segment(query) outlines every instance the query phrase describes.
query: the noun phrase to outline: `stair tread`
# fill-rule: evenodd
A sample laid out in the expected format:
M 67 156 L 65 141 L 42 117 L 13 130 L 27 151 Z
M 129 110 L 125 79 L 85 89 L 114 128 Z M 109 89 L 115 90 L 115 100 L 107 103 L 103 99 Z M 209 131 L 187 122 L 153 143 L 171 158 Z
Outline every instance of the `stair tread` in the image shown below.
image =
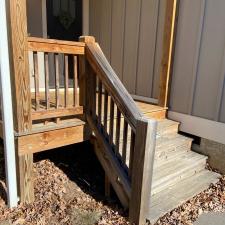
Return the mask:
M 155 223 L 160 217 L 171 211 L 193 197 L 200 193 L 208 188 L 211 183 L 216 183 L 221 176 L 222 175 L 204 169 L 200 172 L 175 184 L 175 185 L 171 186 L 165 190 L 162 191 L 156 194 L 151 197 L 151 205 L 149 209 L 149 215 L 148 219 L 152 222 L 150 223 Z
M 153 191 L 154 192 L 156 188 L 160 186 L 160 188 L 167 187 L 167 183 L 168 184 L 174 183 L 173 182 L 173 179 L 177 179 L 180 177 L 181 177 L 185 178 L 187 174 L 186 175 L 186 171 L 188 174 L 195 173 L 196 170 L 200 168 L 204 169 L 207 157 L 191 151 L 190 151 L 183 154 L 178 157 L 176 157 L 172 160 L 169 160 L 168 162 L 160 164 L 161 165 L 157 166 L 157 161 L 155 162 L 153 176 L 153 183 L 152 187 Z M 178 182 L 176 181 L 178 180 L 174 181 L 174 182 Z

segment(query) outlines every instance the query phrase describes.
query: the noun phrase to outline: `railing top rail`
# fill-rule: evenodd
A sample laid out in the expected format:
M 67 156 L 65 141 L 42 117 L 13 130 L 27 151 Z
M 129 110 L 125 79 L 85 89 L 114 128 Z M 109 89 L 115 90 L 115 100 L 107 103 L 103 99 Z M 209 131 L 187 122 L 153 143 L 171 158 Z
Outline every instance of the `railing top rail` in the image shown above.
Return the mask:
M 100 47 L 97 43 L 86 43 L 86 51 L 85 53 L 88 61 L 97 75 L 101 80 L 106 87 L 108 92 L 111 93 L 112 97 L 124 116 L 128 121 L 129 124 L 136 130 L 137 119 L 138 120 L 143 118 L 143 115 L 126 89 L 112 68 L 105 56 Z
M 48 39 L 32 37 L 28 37 L 27 42 L 28 40 L 28 50 L 31 51 L 47 52 L 56 53 L 72 54 L 83 55 L 84 53 L 85 43 L 80 42 L 66 41 L 59 40 L 53 39 Z

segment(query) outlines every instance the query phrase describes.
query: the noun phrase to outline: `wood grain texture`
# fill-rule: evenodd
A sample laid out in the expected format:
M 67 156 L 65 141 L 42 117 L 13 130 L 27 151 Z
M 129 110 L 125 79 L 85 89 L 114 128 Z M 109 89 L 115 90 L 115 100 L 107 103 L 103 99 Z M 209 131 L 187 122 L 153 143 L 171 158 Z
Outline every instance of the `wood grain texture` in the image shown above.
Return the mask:
M 27 39 L 27 23 L 26 4 L 26 0 L 11 0 L 7 2 L 9 7 L 8 9 L 9 21 L 9 34 L 10 50 L 10 54 L 12 65 L 11 67 L 12 71 L 12 79 L 11 79 L 13 90 L 12 92 L 14 96 L 14 124 L 16 132 L 23 132 L 31 130 L 31 107 L 30 86 L 30 82 L 28 62 Z
M 28 154 L 18 156 L 18 165 L 19 183 L 19 190 L 20 202 L 25 203 L 32 203 L 34 200 L 34 188 L 33 165 L 33 154 L 30 153 Z
M 106 162 L 104 167 L 105 171 L 106 171 L 111 183 L 115 190 L 118 190 L 117 194 L 120 199 L 122 204 L 126 207 L 128 206 L 127 204 L 128 202 L 123 200 L 128 198 L 130 198 L 131 189 L 130 188 L 130 183 L 125 172 L 121 168 L 120 164 L 115 156 L 112 151 L 110 146 L 109 145 L 106 141 L 104 137 L 99 131 L 96 127 L 92 120 L 93 119 L 88 116 L 87 115 L 87 119 L 91 128 L 94 132 L 101 147 L 100 146 L 99 152 L 101 149 L 101 156 Z M 117 188 L 117 186 L 118 182 L 123 190 L 122 194 Z M 99 155 L 97 151 L 97 155 L 99 158 Z
M 142 114 L 137 107 L 134 101 L 128 92 L 115 73 L 108 62 L 100 48 L 97 44 L 93 43 L 87 43 L 87 47 L 86 56 L 88 61 L 95 72 L 104 85 L 104 86 L 111 96 L 116 103 L 120 110 L 126 118 L 130 126 L 134 128 L 135 130 L 136 124 L 136 120 L 141 117 L 142 117 Z
M 108 159 L 107 155 L 105 152 L 105 150 L 101 143 L 95 139 L 92 138 L 91 142 L 94 143 L 94 147 L 95 153 L 98 158 L 108 177 L 112 186 L 118 195 L 118 197 L 122 204 L 124 208 L 128 208 L 129 204 L 129 198 L 127 195 L 126 191 L 121 183 L 119 182 L 118 177 L 117 169 L 115 168 L 114 163 L 109 160 L 111 159 Z
M 46 110 L 41 111 L 36 111 L 32 112 L 32 120 L 39 120 L 51 118 L 64 117 L 69 116 L 82 115 L 83 113 L 83 107 L 81 106 L 77 107 L 63 108 L 54 109 L 50 109 L 46 111 Z
M 174 40 L 175 27 L 175 23 L 177 8 L 177 0 L 167 0 L 166 11 L 165 21 L 164 28 L 163 49 L 162 59 L 161 63 L 160 82 L 160 88 L 158 101 L 158 105 L 164 107 L 168 106 L 167 105 L 168 97 L 169 83 L 170 79 L 171 67 L 173 48 Z
M 129 218 L 130 222 L 137 224 L 145 224 L 147 216 L 149 214 L 149 210 L 151 195 L 151 190 L 153 170 L 153 166 L 155 150 L 156 132 L 156 122 L 147 120 L 146 119 L 138 120 L 137 128 L 134 153 L 133 155 L 131 183 L 131 197 L 129 207 Z
M 85 129 L 86 129 L 84 125 L 80 125 L 80 126 L 71 127 L 55 130 L 48 131 L 40 133 L 32 134 L 18 137 L 18 147 L 19 155 L 23 155 L 38 152 L 56 148 L 76 143 L 83 142 L 85 139 Z
M 35 38 L 30 37 L 26 40 L 28 40 L 28 50 L 30 51 L 49 52 L 56 53 L 73 54 L 80 55 L 84 55 L 84 48 L 85 44 L 80 42 L 75 42 L 56 40 L 51 39 Z

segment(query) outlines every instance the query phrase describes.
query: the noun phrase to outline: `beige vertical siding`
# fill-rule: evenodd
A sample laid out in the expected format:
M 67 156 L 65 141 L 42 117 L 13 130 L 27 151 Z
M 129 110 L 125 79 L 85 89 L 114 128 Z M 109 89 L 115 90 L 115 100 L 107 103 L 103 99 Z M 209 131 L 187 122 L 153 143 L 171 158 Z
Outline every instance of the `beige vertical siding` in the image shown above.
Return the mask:
M 224 25 L 225 17 L 225 0 L 182 0 L 180 3 L 175 55 L 170 100 L 170 106 L 172 111 L 183 113 L 216 121 L 225 122 L 225 92 L 224 88 L 225 76 L 225 29 Z
M 165 6 L 166 0 L 90 0 L 90 35 L 94 35 L 101 46 L 111 64 L 116 72 L 131 94 L 152 98 L 158 98 L 159 76 L 159 68 L 161 59 L 162 39 Z

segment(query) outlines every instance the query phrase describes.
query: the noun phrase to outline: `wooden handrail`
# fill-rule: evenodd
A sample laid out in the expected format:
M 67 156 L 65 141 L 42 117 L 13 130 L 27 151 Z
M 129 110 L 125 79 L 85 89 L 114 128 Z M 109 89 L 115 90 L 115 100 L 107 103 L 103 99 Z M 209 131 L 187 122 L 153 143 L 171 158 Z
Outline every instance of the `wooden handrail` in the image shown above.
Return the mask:
M 104 169 L 108 178 L 119 198 L 122 204 L 125 208 L 129 207 L 129 221 L 138 225 L 144 224 L 148 213 L 151 197 L 151 189 L 156 138 L 156 133 L 157 121 L 152 119 L 146 118 L 139 109 L 130 95 L 108 62 L 100 47 L 95 41 L 94 37 L 82 37 L 81 41 L 85 41 L 86 45 L 85 50 L 85 57 L 82 62 L 83 67 L 85 93 L 85 115 L 88 123 L 91 129 L 94 133 L 96 137 L 95 150 L 96 154 Z
M 128 122 L 134 130 L 136 130 L 137 120 L 142 118 L 143 116 L 142 112 L 139 109 L 135 103 L 133 99 L 124 86 L 110 65 L 100 47 L 97 43 L 87 43 L 86 46 L 86 58 L 90 64 L 95 73 L 98 74 L 98 75 L 102 82 L 105 86 L 108 92 L 110 92 L 113 99 L 114 100 L 124 116 L 128 121 Z
M 84 53 L 85 43 L 80 42 L 64 41 L 52 39 L 48 39 L 32 37 L 28 37 L 28 51 L 48 52 L 57 53 L 70 54 L 83 55 Z

